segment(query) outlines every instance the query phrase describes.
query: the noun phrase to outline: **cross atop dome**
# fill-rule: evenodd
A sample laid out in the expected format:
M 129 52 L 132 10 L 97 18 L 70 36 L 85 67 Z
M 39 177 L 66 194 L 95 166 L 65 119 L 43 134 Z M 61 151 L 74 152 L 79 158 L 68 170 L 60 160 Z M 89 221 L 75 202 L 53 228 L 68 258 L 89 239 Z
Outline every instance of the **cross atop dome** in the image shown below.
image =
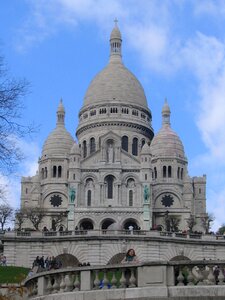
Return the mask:
M 115 26 L 117 26 L 118 20 L 116 17 L 114 20 Z

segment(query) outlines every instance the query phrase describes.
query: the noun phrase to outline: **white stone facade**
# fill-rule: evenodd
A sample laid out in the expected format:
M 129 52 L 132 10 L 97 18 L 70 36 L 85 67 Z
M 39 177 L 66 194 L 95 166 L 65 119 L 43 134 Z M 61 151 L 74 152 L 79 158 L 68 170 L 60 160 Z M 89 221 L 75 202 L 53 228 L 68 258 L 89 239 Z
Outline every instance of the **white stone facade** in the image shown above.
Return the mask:
M 50 133 L 44 144 L 39 162 L 39 169 L 35 177 L 22 177 L 21 207 L 43 207 L 47 214 L 40 227 L 58 230 L 60 226 L 68 230 L 81 229 L 105 229 L 112 225 L 118 229 L 128 229 L 129 225 L 136 229 L 150 230 L 150 228 L 158 226 L 165 230 L 170 226 L 166 222 L 166 217 L 177 217 L 180 221 L 178 227 L 182 230 L 187 230 L 187 220 L 192 214 L 198 220 L 195 230 L 202 230 L 200 219 L 206 212 L 206 176 L 190 178 L 187 169 L 187 161 L 182 143 L 176 133 L 170 127 L 170 110 L 166 101 L 162 111 L 162 129 L 154 136 L 151 124 L 152 117 L 143 88 L 137 79 L 123 64 L 121 56 L 121 35 L 116 24 L 110 38 L 111 53 L 109 63 L 92 81 L 84 98 L 84 102 L 79 114 L 79 125 L 76 132 L 78 144 L 64 127 L 65 110 L 61 101 L 58 108 L 56 128 Z M 65 211 L 65 217 L 59 225 L 55 226 L 54 221 L 57 215 Z M 27 222 L 23 227 L 33 227 Z

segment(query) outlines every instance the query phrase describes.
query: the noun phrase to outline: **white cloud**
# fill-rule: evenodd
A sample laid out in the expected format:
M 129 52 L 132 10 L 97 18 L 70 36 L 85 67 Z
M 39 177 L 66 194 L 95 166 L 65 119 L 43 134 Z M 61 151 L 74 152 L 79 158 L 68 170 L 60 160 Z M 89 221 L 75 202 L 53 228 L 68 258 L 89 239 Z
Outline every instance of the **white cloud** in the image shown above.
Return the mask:
M 209 151 L 208 155 L 215 163 L 215 159 L 220 160 L 221 158 L 225 162 L 225 97 L 225 44 L 214 37 L 209 37 L 197 32 L 197 36 L 187 42 L 185 47 L 181 51 L 185 59 L 183 63 L 187 65 L 198 81 L 198 92 L 200 101 L 196 107 L 196 120 L 204 142 Z
M 197 15 L 212 15 L 213 17 L 222 16 L 225 14 L 225 4 L 224 0 L 209 0 L 199 1 L 193 0 L 194 9 L 194 13 Z

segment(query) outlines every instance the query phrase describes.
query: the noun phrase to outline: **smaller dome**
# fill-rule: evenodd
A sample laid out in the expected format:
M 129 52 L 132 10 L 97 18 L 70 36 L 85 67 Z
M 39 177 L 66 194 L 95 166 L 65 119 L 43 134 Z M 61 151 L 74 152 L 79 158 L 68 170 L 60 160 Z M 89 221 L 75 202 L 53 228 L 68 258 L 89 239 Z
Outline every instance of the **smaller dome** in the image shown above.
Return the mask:
M 170 124 L 170 108 L 167 102 L 167 100 L 166 99 L 162 110 L 162 127 L 159 132 L 155 136 L 152 141 L 150 147 L 151 154 L 156 157 L 178 157 L 182 158 L 186 160 L 183 145 L 178 135 L 171 129 Z
M 146 143 L 145 143 L 142 148 L 141 151 L 141 155 L 147 155 L 145 154 L 150 155 L 150 148 L 148 144 Z
M 71 154 L 78 155 L 76 154 L 80 155 L 80 150 L 79 145 L 75 142 L 72 147 L 70 153 Z
M 73 144 L 74 144 L 74 141 L 71 135 L 66 129 L 64 123 L 65 114 L 65 110 L 61 99 L 57 111 L 57 119 L 56 128 L 50 133 L 45 142 L 42 151 L 42 156 L 46 156 L 61 155 L 69 154 Z
M 185 158 L 184 148 L 182 143 L 180 139 L 176 133 L 169 127 L 171 126 L 164 126 L 155 136 L 152 141 L 150 146 L 150 150 L 152 155 L 158 157 L 176 157 Z
M 60 127 L 58 126 L 50 133 L 45 142 L 42 151 L 42 155 L 52 156 L 53 155 L 62 155 L 69 154 L 74 141 L 71 135 L 64 127 Z

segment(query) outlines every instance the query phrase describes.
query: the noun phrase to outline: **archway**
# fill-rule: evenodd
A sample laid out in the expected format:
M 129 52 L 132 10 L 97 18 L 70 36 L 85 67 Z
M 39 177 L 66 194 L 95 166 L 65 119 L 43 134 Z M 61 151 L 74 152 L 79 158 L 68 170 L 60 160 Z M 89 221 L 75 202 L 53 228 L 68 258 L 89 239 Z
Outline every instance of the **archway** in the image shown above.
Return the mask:
M 69 267 L 73 267 L 78 266 L 80 262 L 79 261 L 76 257 L 70 254 L 61 254 L 56 257 L 56 259 L 59 263 L 60 262 L 61 267 L 64 268 Z
M 186 260 L 191 261 L 191 259 L 183 255 L 178 255 L 169 260 L 172 261 L 183 261 L 181 260 L 186 261 L 188 261 Z
M 79 226 L 80 228 L 80 230 L 93 230 L 94 228 L 92 220 L 88 219 L 84 219 L 82 220 L 81 221 Z
M 108 228 L 109 226 L 115 223 L 115 221 L 111 219 L 107 219 L 103 220 L 101 227 L 103 230 L 109 229 Z
M 133 228 L 133 230 L 137 230 L 141 228 L 138 226 L 138 222 L 134 219 L 129 219 L 125 221 L 123 227 L 125 230 L 129 230 L 129 226 L 132 226 Z
M 111 258 L 108 262 L 107 265 L 118 264 L 120 264 L 124 257 L 125 257 L 125 253 L 118 253 L 112 257 Z

